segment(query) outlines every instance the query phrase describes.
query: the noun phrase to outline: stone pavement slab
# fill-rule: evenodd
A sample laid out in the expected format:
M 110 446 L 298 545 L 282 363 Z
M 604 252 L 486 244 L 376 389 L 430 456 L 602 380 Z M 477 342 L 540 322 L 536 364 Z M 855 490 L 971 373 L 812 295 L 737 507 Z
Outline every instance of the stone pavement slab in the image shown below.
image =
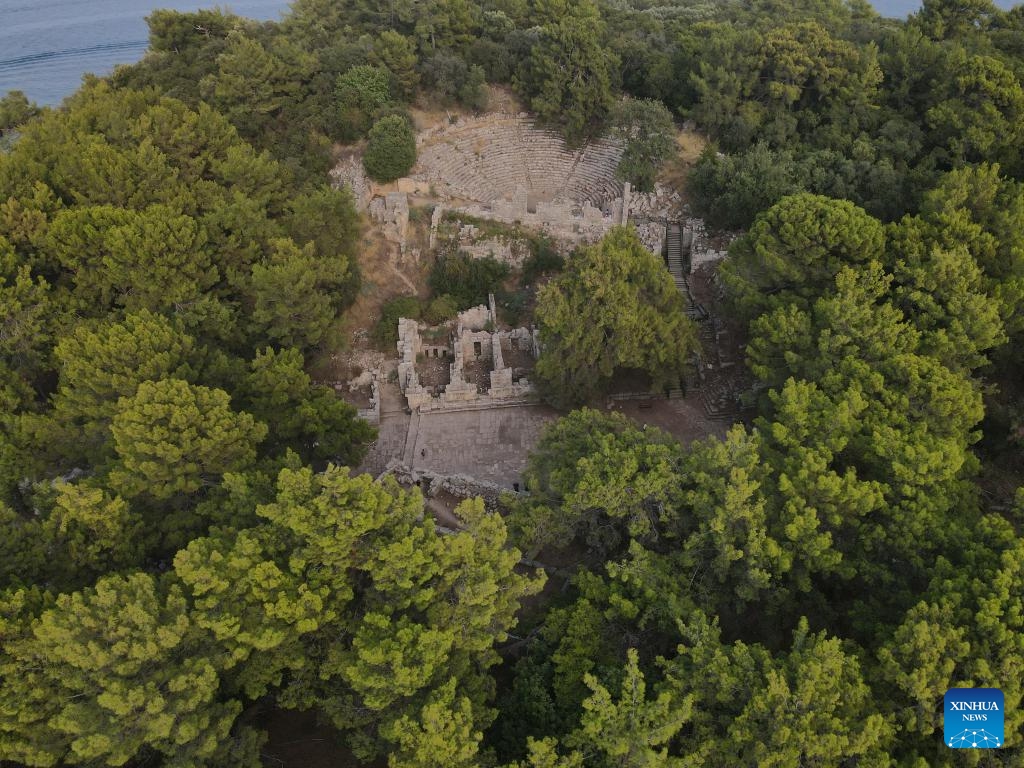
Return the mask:
M 512 490 L 514 483 L 521 482 L 521 475 L 526 465 L 528 454 L 536 444 L 545 425 L 559 416 L 555 410 L 542 405 L 530 405 L 474 411 L 421 413 L 412 458 L 412 467 L 447 474 L 462 474 L 502 485 Z

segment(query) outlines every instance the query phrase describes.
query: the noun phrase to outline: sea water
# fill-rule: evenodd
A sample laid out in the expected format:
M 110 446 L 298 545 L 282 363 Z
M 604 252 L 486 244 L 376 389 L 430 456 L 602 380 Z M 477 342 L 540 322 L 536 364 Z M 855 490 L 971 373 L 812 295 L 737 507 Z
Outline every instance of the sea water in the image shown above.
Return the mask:
M 921 0 L 872 0 L 872 4 L 881 15 L 888 17 L 901 18 L 917 11 L 921 6 Z M 1021 0 L 995 0 L 995 5 L 1000 8 L 1007 10 L 1011 8 Z

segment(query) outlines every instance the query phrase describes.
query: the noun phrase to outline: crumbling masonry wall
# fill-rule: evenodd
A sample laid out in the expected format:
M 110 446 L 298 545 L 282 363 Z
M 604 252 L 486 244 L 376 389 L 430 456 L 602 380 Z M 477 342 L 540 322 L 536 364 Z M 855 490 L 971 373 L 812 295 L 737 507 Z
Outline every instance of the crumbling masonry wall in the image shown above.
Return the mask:
M 505 364 L 503 348 L 511 349 L 514 340 L 515 348 L 528 351 L 534 360 L 539 354 L 539 333 L 534 329 L 492 330 L 495 319 L 494 297 L 489 296 L 490 306 L 479 306 L 460 314 L 451 337 L 450 381 L 437 397 L 421 385 L 415 366 L 423 347 L 417 321 L 403 318 L 399 320 L 399 383 L 410 409 L 422 412 L 490 407 L 536 401 L 536 388 L 521 374 L 517 381 L 514 369 Z M 467 361 L 483 361 L 488 369 L 488 381 L 471 381 L 467 376 Z

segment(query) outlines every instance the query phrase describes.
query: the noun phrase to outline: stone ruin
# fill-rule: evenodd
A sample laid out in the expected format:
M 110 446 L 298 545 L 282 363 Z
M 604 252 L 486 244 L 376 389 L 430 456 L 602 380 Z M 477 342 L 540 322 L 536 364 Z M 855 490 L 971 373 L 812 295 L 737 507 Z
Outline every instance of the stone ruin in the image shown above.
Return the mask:
M 387 240 L 398 244 L 404 253 L 406 245 L 409 220 L 409 207 L 407 194 L 400 192 L 392 192 L 383 197 L 376 197 L 369 203 L 369 214 L 378 225 Z
M 381 398 L 380 387 L 377 375 L 371 372 L 371 378 L 369 402 L 367 407 L 358 408 L 357 413 L 358 417 L 375 426 L 379 425 L 381 421 Z
M 423 412 L 500 406 L 536 402 L 536 390 L 526 377 L 539 355 L 538 331 L 525 328 L 497 331 L 494 297 L 489 295 L 489 306 L 481 305 L 459 314 L 454 326 L 439 339 L 437 329 L 425 340 L 418 321 L 402 318 L 398 322 L 399 384 L 410 410 Z M 440 367 L 447 374 L 439 379 L 435 375 Z
M 492 114 L 466 118 L 418 134 L 418 162 L 409 176 L 383 188 L 368 184 L 356 159 L 345 160 L 335 171 L 336 182 L 350 187 L 358 202 L 366 207 L 386 238 L 406 253 L 409 234 L 409 194 L 437 201 L 432 213 L 429 251 L 452 247 L 476 258 L 493 257 L 518 269 L 529 253 L 515 233 L 497 236 L 458 216 L 525 228 L 551 236 L 565 253 L 577 244 L 597 241 L 615 226 L 632 224 L 645 246 L 655 254 L 667 254 L 667 267 L 686 302 L 687 313 L 702 324 L 702 334 L 713 320 L 691 291 L 691 276 L 726 256 L 729 238 L 712 239 L 700 218 L 692 217 L 679 192 L 658 184 L 652 193 L 638 193 L 615 178 L 622 148 L 614 141 L 593 141 L 578 149 L 568 149 L 559 135 L 536 127 L 528 115 Z M 421 328 L 415 321 L 404 319 L 399 323 L 399 379 L 410 408 L 422 410 L 479 407 L 536 399 L 527 375 L 538 352 L 536 333 L 527 329 L 496 331 L 493 307 L 480 307 L 461 314 L 453 330 Z M 438 232 L 448 212 L 458 225 L 456 237 Z M 530 354 L 529 364 L 510 364 L 508 357 Z M 719 333 L 717 329 L 711 344 L 724 350 Z
M 334 186 L 348 190 L 352 196 L 356 209 L 361 212 L 365 212 L 374 196 L 372 183 L 366 175 L 361 158 L 353 156 L 340 161 L 331 171 L 330 175 Z
M 490 235 L 474 224 L 464 224 L 456 219 L 456 231 L 453 237 L 447 238 L 440 237 L 439 229 L 444 217 L 445 210 L 443 206 L 436 206 L 432 215 L 429 243 L 429 250 L 434 251 L 440 250 L 463 253 L 475 259 L 490 258 L 508 265 L 514 269 L 522 268 L 531 253 L 531 245 L 528 239 L 514 232 L 500 235 Z
M 726 235 L 716 242 L 709 236 L 703 220 L 698 218 L 688 218 L 685 223 L 692 233 L 692 239 L 690 259 L 690 268 L 691 272 L 704 266 L 713 264 L 724 259 L 728 256 L 728 247 L 735 238 L 735 235 Z
M 472 230 L 476 229 L 471 225 L 467 225 L 460 234 L 458 251 L 466 254 L 475 259 L 490 258 L 508 265 L 514 269 L 521 269 L 530 254 L 530 246 L 528 242 L 522 239 L 516 239 L 502 240 L 498 238 L 490 238 L 478 239 L 475 231 L 465 232 L 466 229 Z
M 570 201 L 580 204 L 587 202 L 599 209 L 619 195 L 621 186 L 614 175 L 622 154 L 621 145 L 611 141 L 593 141 L 576 150 L 569 149 L 557 133 L 537 128 L 527 114 L 512 115 L 492 113 L 457 121 L 420 134 L 418 138 L 418 160 L 411 177 L 431 184 L 439 197 L 457 201 L 472 201 L 484 203 L 505 199 L 508 194 L 520 187 L 526 190 L 530 208 L 538 202 Z
M 481 498 L 489 511 L 496 511 L 502 508 L 501 498 L 511 493 L 519 493 L 496 483 L 462 474 L 448 475 L 425 469 L 413 469 L 396 460 L 392 460 L 386 467 L 381 476 L 390 475 L 406 487 L 418 486 L 429 500 L 443 493 L 448 494 L 458 499 Z
M 628 219 L 629 184 L 627 182 L 622 196 L 616 198 L 603 209 L 594 206 L 588 200 L 580 204 L 569 201 L 538 202 L 530 206 L 528 190 L 522 186 L 516 187 L 510 199 L 501 199 L 485 203 L 460 206 L 451 209 L 456 213 L 479 219 L 491 220 L 512 226 L 521 225 L 535 231 L 542 232 L 557 240 L 575 243 L 589 243 L 598 241 L 614 226 L 625 224 Z
M 690 264 L 694 267 L 725 257 L 725 245 L 715 246 L 707 236 L 702 220 L 692 217 L 678 192 L 658 184 L 652 193 L 638 193 L 615 178 L 623 147 L 615 141 L 592 141 L 577 149 L 569 149 L 557 133 L 536 127 L 530 116 L 493 113 L 458 120 L 420 133 L 417 138 L 418 160 L 409 177 L 381 188 L 368 181 L 357 158 L 347 158 L 332 171 L 336 184 L 350 188 L 361 210 L 367 209 L 386 237 L 406 251 L 409 219 L 409 194 L 438 199 L 431 222 L 429 250 L 438 249 L 438 227 L 446 211 L 545 233 L 567 246 L 597 241 L 615 226 L 633 223 L 646 246 L 654 253 L 663 253 L 667 224 L 680 223 L 693 233 Z M 457 248 L 479 258 L 490 255 L 515 267 L 521 265 L 520 255 L 505 241 L 482 241 L 459 235 Z

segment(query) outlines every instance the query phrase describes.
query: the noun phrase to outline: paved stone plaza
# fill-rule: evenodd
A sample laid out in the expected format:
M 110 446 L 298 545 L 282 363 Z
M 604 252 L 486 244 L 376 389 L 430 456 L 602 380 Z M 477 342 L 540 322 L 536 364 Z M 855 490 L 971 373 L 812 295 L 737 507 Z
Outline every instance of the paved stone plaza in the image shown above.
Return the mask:
M 381 419 L 378 427 L 378 439 L 370 447 L 364 460 L 356 469 L 356 473 L 368 473 L 376 477 L 385 470 L 388 462 L 393 459 L 402 459 L 409 429 L 410 417 L 405 411 L 404 398 L 396 384 L 383 383 L 380 387 L 381 405 Z
M 557 418 L 557 412 L 545 406 L 527 405 L 471 411 L 441 412 L 420 414 L 414 435 L 410 435 L 412 467 L 447 474 L 461 474 L 501 485 L 511 490 L 514 483 L 519 483 L 530 451 L 536 444 L 545 424 Z
M 414 413 L 410 416 L 400 407 L 401 395 L 394 383 L 382 386 L 383 407 L 378 439 L 371 447 L 365 460 L 356 470 L 377 476 L 385 470 L 389 461 L 396 460 L 415 470 L 423 470 L 445 475 L 463 475 L 511 489 L 519 482 L 530 452 L 538 441 L 543 427 L 559 417 L 554 409 L 541 405 L 524 405 L 475 410 Z M 664 429 L 685 444 L 712 435 L 723 438 L 728 428 L 728 422 L 709 420 L 698 402 L 691 400 L 656 400 L 645 409 L 633 402 L 619 403 L 614 408 L 637 422 Z
M 389 461 L 397 460 L 414 469 L 434 471 L 443 474 L 459 474 L 498 484 L 511 490 L 520 479 L 530 451 L 536 444 L 544 425 L 558 417 L 556 410 L 540 405 L 529 405 L 461 411 L 407 414 L 403 408 L 402 395 L 395 384 L 386 384 L 381 387 L 382 409 L 378 440 L 371 445 L 366 458 L 356 470 L 377 476 L 385 470 Z

